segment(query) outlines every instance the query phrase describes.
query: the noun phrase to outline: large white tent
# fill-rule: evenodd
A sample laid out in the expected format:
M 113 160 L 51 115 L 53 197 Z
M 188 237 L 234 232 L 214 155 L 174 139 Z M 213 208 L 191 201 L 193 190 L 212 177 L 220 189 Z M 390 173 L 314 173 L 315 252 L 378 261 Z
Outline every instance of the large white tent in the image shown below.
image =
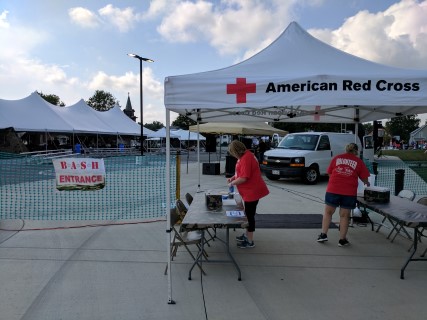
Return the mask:
M 427 70 L 408 70 L 386 66 L 353 56 L 324 43 L 313 37 L 293 21 L 282 34 L 269 46 L 254 56 L 240 63 L 223 69 L 179 76 L 170 76 L 165 78 L 166 129 L 170 124 L 170 110 L 185 115 L 199 122 L 274 122 L 356 123 L 427 112 Z M 170 147 L 167 143 L 166 177 L 167 189 L 166 201 L 170 204 Z M 172 301 L 171 272 L 169 272 L 168 285 L 170 303 Z M 170 269 L 170 234 L 167 233 L 168 263 Z M 170 226 L 169 208 L 164 209 Z
M 141 136 L 141 127 L 124 114 L 122 110 L 117 106 L 107 111 L 101 112 L 95 110 L 89 106 L 82 100 L 73 105 L 65 107 L 61 107 L 51 104 L 43 99 L 38 93 L 35 92 L 30 95 L 22 99 L 16 100 L 8 100 L 0 99 L 0 129 L 13 127 L 15 131 L 42 132 L 69 133 L 89 133 Z M 144 128 L 143 135 L 151 134 L 151 130 Z
M 17 100 L 6 100 L 0 99 L 0 129 L 13 127 L 15 131 L 23 131 L 42 132 L 46 131 L 55 132 L 72 132 L 74 127 L 59 115 L 52 111 L 51 104 L 44 100 L 36 93 L 32 93 L 31 95 L 25 98 Z

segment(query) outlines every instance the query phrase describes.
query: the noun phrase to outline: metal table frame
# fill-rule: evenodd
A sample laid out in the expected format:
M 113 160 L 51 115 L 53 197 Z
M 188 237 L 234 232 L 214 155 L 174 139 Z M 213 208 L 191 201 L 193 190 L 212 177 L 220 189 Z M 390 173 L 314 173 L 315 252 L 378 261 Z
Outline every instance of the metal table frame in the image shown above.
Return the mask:
M 202 265 L 204 248 L 206 241 L 205 237 L 206 229 L 210 227 L 219 228 L 226 228 L 226 239 L 224 240 L 217 237 L 215 238 L 222 242 L 225 246 L 228 260 L 205 260 L 205 262 L 228 262 L 234 265 L 238 274 L 238 280 L 241 281 L 241 271 L 230 250 L 229 231 L 230 228 L 242 228 L 247 222 L 247 217 L 229 217 L 226 215 L 226 211 L 233 210 L 243 210 L 237 207 L 234 200 L 225 200 L 221 208 L 214 210 L 209 210 L 206 205 L 205 196 L 205 192 L 195 194 L 193 201 L 188 210 L 182 222 L 183 227 L 189 230 L 201 230 L 202 234 L 201 247 L 197 255 L 195 260 L 190 269 L 188 279 L 191 280 L 191 273 L 196 264 Z M 214 193 L 211 189 L 209 192 Z
M 392 228 L 395 228 L 399 225 L 414 229 L 413 244 L 411 253 L 402 267 L 401 270 L 400 278 L 404 280 L 404 272 L 410 261 L 427 261 L 425 257 L 425 251 L 420 257 L 422 258 L 413 258 L 418 248 L 419 237 L 423 234 L 419 231 L 427 226 L 427 206 L 419 204 L 415 202 L 395 196 L 390 196 L 390 202 L 386 203 L 369 202 L 365 200 L 363 196 L 359 195 L 357 199 L 359 203 L 365 210 L 369 209 L 382 215 L 388 219 L 395 221 Z

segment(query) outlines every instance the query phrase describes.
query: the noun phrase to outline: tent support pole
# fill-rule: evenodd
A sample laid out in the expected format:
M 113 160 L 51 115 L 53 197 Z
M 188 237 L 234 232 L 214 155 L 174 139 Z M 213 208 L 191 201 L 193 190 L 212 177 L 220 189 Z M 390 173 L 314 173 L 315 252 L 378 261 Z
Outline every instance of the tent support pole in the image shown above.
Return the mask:
M 197 140 L 197 154 L 198 172 L 198 184 L 197 193 L 201 191 L 200 188 L 201 185 L 200 184 L 201 179 L 200 172 L 200 141 L 199 137 L 200 133 L 200 126 L 199 128 L 200 122 L 200 111 L 198 108 L 197 113 L 197 131 L 198 135 Z
M 357 106 L 355 109 L 355 131 L 355 142 L 357 145 L 358 136 L 359 118 L 359 109 Z M 364 159 L 363 158 L 363 142 L 362 140 L 361 151 L 359 153 L 360 158 Z
M 188 175 L 189 165 L 189 154 L 190 150 L 189 146 L 190 136 L 190 132 L 188 129 L 188 139 L 186 144 L 187 150 L 187 173 Z
M 167 218 L 166 223 L 166 231 L 167 259 L 168 281 L 168 304 L 175 304 L 172 298 L 172 279 L 171 256 L 171 219 L 170 215 L 171 203 L 171 197 L 170 162 L 170 111 L 166 108 L 166 166 L 165 171 L 166 193 L 166 199 L 165 214 Z

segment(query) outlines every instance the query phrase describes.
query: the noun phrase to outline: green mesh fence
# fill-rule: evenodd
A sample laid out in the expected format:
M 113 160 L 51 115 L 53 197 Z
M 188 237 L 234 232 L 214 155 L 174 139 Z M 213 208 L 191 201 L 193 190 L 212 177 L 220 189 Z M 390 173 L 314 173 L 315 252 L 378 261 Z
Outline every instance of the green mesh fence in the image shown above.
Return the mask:
M 60 220 L 106 220 L 129 219 L 146 219 L 164 216 L 166 205 L 166 186 L 165 177 L 166 155 L 122 156 L 116 156 L 104 158 L 106 177 L 106 183 L 104 189 L 93 191 L 83 191 L 79 190 L 67 191 L 57 191 L 55 183 L 55 173 L 52 160 L 40 158 L 26 157 L 13 154 L 0 153 L 0 219 Z M 175 202 L 176 178 L 176 157 L 171 157 L 171 203 L 169 207 Z
M 427 161 L 405 162 L 398 160 L 386 160 L 388 159 L 380 160 L 377 161 L 378 165 L 378 174 L 376 178 L 376 185 L 379 186 L 390 188 L 391 194 L 395 194 L 396 169 L 404 169 L 404 183 L 403 188 L 411 190 L 415 192 L 417 196 L 427 196 Z

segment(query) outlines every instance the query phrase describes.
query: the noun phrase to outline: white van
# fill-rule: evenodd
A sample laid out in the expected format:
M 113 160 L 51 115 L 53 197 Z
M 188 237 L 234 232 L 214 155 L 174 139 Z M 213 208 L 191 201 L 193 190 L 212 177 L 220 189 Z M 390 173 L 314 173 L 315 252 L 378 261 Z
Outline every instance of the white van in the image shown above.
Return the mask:
M 281 178 L 299 177 L 307 184 L 316 184 L 320 175 L 327 175 L 326 171 L 332 158 L 337 155 L 345 152 L 346 145 L 355 141 L 355 135 L 347 133 L 313 132 L 306 132 L 302 133 L 295 133 L 289 134 L 281 140 L 277 148 L 265 152 L 263 161 L 261 165 L 261 169 L 269 180 L 277 180 Z M 359 138 L 357 138 L 358 150 L 362 150 Z

